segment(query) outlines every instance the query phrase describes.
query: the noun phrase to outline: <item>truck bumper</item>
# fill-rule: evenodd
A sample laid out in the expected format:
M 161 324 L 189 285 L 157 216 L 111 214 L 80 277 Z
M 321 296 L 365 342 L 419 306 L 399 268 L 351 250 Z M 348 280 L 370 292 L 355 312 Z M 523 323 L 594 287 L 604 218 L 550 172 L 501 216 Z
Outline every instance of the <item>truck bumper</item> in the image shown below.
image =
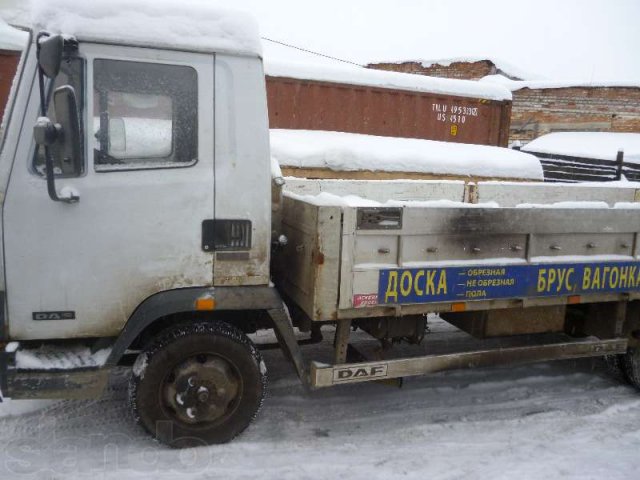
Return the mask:
M 8 386 L 9 382 L 8 380 L 10 368 L 13 368 L 15 364 L 15 351 L 8 351 L 8 346 L 4 346 L 0 351 L 0 401 L 1 403 L 5 397 L 6 398 L 10 396 L 8 394 L 9 390 Z
M 15 357 L 18 346 L 15 342 L 0 350 L 0 403 L 4 398 L 19 399 L 87 399 L 99 397 L 106 387 L 111 371 L 110 367 L 102 367 L 80 368 L 64 370 L 18 370 L 16 366 Z

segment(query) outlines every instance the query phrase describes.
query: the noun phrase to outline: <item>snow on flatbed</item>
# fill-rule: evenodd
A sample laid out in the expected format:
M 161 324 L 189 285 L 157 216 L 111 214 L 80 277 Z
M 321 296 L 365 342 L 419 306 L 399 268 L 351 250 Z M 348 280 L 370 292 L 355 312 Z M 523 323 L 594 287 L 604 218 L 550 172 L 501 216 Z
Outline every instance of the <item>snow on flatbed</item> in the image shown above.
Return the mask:
M 126 372 L 117 372 L 103 397 L 94 401 L 11 401 L 0 405 L 0 478 L 51 479 L 216 479 L 220 478 L 276 480 L 315 478 L 383 479 L 396 478 L 452 480 L 457 479 L 590 479 L 625 480 L 637 477 L 637 457 L 640 446 L 640 392 L 609 377 L 598 360 L 567 361 L 523 367 L 459 371 L 407 379 L 402 389 L 380 384 L 356 384 L 308 393 L 301 387 L 291 367 L 277 350 L 264 352 L 271 382 L 263 409 L 252 426 L 230 444 L 179 451 L 158 445 L 131 421 L 126 404 Z M 436 338 L 450 345 L 473 341 L 445 324 L 434 324 L 428 342 Z M 330 351 L 331 339 L 320 345 L 305 347 L 305 352 Z
M 324 168 L 336 171 L 363 171 L 408 172 L 538 180 L 542 180 L 543 176 L 541 164 L 535 156 L 510 149 L 490 146 L 462 144 L 419 139 L 384 137 L 351 133 L 320 131 L 272 129 L 270 133 L 272 157 L 283 167 L 306 168 Z

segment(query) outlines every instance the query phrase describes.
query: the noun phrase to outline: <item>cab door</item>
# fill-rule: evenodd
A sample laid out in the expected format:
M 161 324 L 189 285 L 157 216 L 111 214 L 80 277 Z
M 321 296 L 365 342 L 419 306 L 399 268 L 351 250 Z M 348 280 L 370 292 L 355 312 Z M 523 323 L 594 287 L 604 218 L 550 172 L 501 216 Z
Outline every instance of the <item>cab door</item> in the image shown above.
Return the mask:
M 37 153 L 31 131 L 38 114 L 37 81 L 31 93 L 27 119 L 23 128 L 4 204 L 4 231 L 9 332 L 12 339 L 31 339 L 116 336 L 137 306 L 155 292 L 186 287 L 213 285 L 213 255 L 202 249 L 202 221 L 214 218 L 213 143 L 213 55 L 81 43 L 78 56 L 67 61 L 55 84 L 72 83 L 80 104 L 84 159 L 82 174 L 68 178 L 56 171 L 57 191 L 78 195 L 78 203 L 53 202 L 48 196 L 41 155 Z

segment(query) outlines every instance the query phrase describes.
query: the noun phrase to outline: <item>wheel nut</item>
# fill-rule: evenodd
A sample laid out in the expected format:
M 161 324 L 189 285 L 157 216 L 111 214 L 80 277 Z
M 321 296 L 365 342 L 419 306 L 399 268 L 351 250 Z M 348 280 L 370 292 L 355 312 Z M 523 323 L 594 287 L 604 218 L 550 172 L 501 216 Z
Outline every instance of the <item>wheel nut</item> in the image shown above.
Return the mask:
M 197 395 L 198 401 L 202 403 L 207 402 L 209 398 L 209 391 L 205 387 L 201 387 L 198 392 Z

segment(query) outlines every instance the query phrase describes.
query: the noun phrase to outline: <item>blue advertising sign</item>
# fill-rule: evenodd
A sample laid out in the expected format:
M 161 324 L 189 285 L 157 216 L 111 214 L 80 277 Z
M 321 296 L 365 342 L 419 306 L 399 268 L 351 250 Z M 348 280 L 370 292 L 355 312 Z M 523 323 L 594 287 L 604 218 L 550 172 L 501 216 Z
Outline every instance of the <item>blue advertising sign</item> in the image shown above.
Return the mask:
M 398 304 L 497 299 L 527 297 L 538 297 L 640 291 L 640 261 L 622 262 L 573 263 L 551 264 L 488 266 L 436 267 L 380 270 L 379 277 L 377 304 Z

